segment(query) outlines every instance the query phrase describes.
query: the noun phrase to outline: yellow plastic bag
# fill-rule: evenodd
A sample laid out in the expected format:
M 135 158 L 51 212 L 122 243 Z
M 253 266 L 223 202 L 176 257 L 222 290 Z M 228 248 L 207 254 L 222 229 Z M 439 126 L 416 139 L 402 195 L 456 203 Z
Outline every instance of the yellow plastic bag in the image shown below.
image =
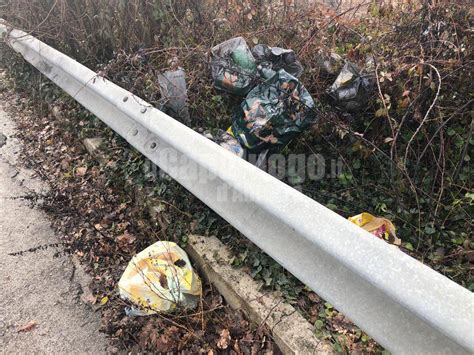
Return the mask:
M 366 230 L 379 238 L 383 239 L 394 245 L 400 245 L 401 241 L 396 235 L 396 229 L 392 222 L 386 218 L 374 216 L 366 212 L 361 213 L 361 214 L 354 216 L 348 218 L 348 220 Z
M 133 257 L 122 276 L 118 284 L 121 297 L 134 303 L 139 309 L 132 308 L 132 314 L 137 315 L 147 315 L 159 312 L 168 312 L 174 310 L 178 305 L 187 308 L 194 308 L 202 293 L 202 287 L 200 278 L 193 270 L 187 255 L 175 242 L 158 241 Z

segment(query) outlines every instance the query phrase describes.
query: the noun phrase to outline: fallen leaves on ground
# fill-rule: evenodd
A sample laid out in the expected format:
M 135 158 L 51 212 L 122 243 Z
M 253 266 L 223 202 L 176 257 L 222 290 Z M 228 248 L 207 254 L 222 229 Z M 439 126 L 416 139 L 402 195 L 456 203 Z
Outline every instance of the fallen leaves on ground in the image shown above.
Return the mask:
M 133 248 L 132 244 L 136 241 L 136 237 L 131 234 L 127 232 L 125 232 L 125 233 L 117 237 L 117 241 L 120 248 L 124 251 L 128 251 L 133 254 Z
M 163 225 L 152 222 L 142 198 L 136 194 L 135 185 L 127 181 L 115 167 L 101 165 L 88 156 L 76 131 L 72 133 L 67 127 L 74 127 L 76 120 L 68 115 L 79 112 L 74 103 L 64 104 L 60 120 L 53 116 L 35 117 L 27 98 L 19 98 L 16 94 L 3 92 L 0 97 L 5 102 L 18 102 L 11 106 L 11 113 L 17 120 L 19 136 L 23 143 L 22 163 L 46 179 L 51 188 L 48 194 L 42 197 L 42 204 L 38 206 L 52 216 L 52 226 L 63 239 L 67 251 L 77 256 L 94 279 L 87 294 L 82 297 L 83 302 L 100 305 L 102 316 L 102 330 L 110 337 L 112 344 L 110 352 L 128 351 L 133 353 L 146 352 L 162 353 L 183 351 L 187 353 L 220 353 L 224 349 L 232 349 L 239 354 L 252 354 L 257 348 L 271 355 L 276 348 L 268 330 L 262 326 L 258 331 L 253 330 L 241 311 L 233 311 L 225 302 L 220 294 L 209 285 L 203 285 L 203 300 L 196 310 L 179 310 L 173 314 L 131 318 L 125 314 L 126 303 L 117 296 L 117 283 L 124 269 L 137 250 L 141 250 L 155 242 L 162 231 Z M 113 153 L 109 160 L 120 161 L 122 155 L 129 153 L 115 136 L 108 141 Z M 35 328 L 36 324 L 22 326 L 18 331 L 28 331 Z M 110 132 L 102 127 L 101 132 Z M 89 174 L 93 179 L 85 180 Z

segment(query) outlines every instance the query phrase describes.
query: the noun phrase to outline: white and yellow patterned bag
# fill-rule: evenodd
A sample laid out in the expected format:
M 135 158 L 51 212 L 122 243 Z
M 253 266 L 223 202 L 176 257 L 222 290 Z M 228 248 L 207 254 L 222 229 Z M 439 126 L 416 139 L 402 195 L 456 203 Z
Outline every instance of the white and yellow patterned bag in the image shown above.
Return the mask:
M 132 308 L 133 315 L 147 315 L 159 312 L 169 312 L 180 306 L 187 308 L 194 308 L 202 293 L 202 287 L 200 278 L 193 270 L 186 253 L 175 243 L 171 242 L 159 241 L 135 255 L 129 263 L 118 284 L 121 297 L 134 303 L 140 309 Z

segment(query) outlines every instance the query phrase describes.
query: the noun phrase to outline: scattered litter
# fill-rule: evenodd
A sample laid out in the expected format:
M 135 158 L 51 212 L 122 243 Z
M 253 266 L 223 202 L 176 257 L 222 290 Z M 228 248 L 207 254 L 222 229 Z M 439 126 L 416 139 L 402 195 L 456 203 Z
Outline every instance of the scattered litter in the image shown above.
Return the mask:
M 100 301 L 100 305 L 103 306 L 108 303 L 109 299 L 108 296 L 104 296 Z
M 148 315 L 160 312 L 168 312 L 174 310 L 178 305 L 187 308 L 194 308 L 202 293 L 201 279 L 193 270 L 187 255 L 176 243 L 163 241 L 159 241 L 145 249 L 133 257 L 122 276 L 118 284 L 121 298 L 132 302 L 136 305 L 126 310 L 128 315 Z
M 282 69 L 276 72 L 270 69 L 269 73 L 273 75 L 250 91 L 243 102 L 234 113 L 231 129 L 233 136 L 238 139 L 241 145 L 250 151 L 256 153 L 263 150 L 277 147 L 282 148 L 303 131 L 316 121 L 315 104 L 311 96 L 298 79 Z
M 37 327 L 37 322 L 35 321 L 29 321 L 29 322 L 19 327 L 17 330 L 18 334 L 20 332 L 28 332 L 32 330 Z
M 354 216 L 348 218 L 351 222 L 361 227 L 372 234 L 381 239 L 384 239 L 390 243 L 398 246 L 401 245 L 401 241 L 396 235 L 396 229 L 392 222 L 386 218 L 374 216 L 366 212 L 361 213 L 361 214 Z
M 368 101 L 373 89 L 373 85 L 370 75 L 364 74 L 353 64 L 347 61 L 334 82 L 331 86 L 328 91 L 329 94 L 335 101 L 336 106 L 343 110 L 350 112 L 354 112 L 359 111 L 366 107 Z
M 218 129 L 216 133 L 212 134 L 209 130 L 204 132 L 203 135 L 207 138 L 213 141 L 222 147 L 236 155 L 241 158 L 244 156 L 244 150 L 237 139 L 233 135 L 229 127 L 229 131 L 225 131 Z
M 332 52 L 325 52 L 322 50 L 318 50 L 318 56 L 316 62 L 318 66 L 320 74 L 324 76 L 333 76 L 338 74 L 341 70 L 344 64 L 344 61 L 342 57 L 336 53 Z
M 296 55 L 293 50 L 289 49 L 285 49 L 278 47 L 270 47 L 266 45 L 262 44 L 258 44 L 252 48 L 252 53 L 257 62 L 257 64 L 263 68 L 269 68 L 275 71 L 283 69 L 288 73 L 298 78 L 300 77 L 303 72 L 303 67 L 299 61 L 297 60 Z
M 180 119 L 184 122 L 189 122 L 190 116 L 188 106 L 188 100 L 184 69 L 179 66 L 177 70 L 167 71 L 158 75 L 158 79 L 162 100 L 162 105 L 161 110 L 175 118 Z
M 245 41 L 242 37 L 237 37 L 228 40 L 212 48 L 211 53 L 211 74 L 213 78 L 216 89 L 240 96 L 245 96 L 255 85 L 257 73 L 256 61 Z
M 219 138 L 218 144 L 224 148 L 230 151 L 237 156 L 242 158 L 244 155 L 244 150 L 237 139 L 231 135 L 231 133 L 226 132 L 221 136 Z

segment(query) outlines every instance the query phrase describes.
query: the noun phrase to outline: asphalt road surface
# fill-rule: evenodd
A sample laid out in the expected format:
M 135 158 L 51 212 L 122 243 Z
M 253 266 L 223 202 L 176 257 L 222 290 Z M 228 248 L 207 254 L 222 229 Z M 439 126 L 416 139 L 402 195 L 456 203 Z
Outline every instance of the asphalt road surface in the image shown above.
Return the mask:
M 57 256 L 62 246 L 54 246 L 59 240 L 50 227 L 47 215 L 33 206 L 28 198 L 31 194 L 42 195 L 47 188 L 31 171 L 18 167 L 16 157 L 20 148 L 19 141 L 14 138 L 15 128 L 13 121 L 5 111 L 6 106 L 0 102 L 0 348 L 0 352 L 11 353 L 102 353 L 106 352 L 107 342 L 105 336 L 99 332 L 100 316 L 98 312 L 94 312 L 83 298 L 87 291 L 88 280 L 81 268 L 70 256 L 61 253 Z M 45 248 L 34 249 L 41 246 Z

